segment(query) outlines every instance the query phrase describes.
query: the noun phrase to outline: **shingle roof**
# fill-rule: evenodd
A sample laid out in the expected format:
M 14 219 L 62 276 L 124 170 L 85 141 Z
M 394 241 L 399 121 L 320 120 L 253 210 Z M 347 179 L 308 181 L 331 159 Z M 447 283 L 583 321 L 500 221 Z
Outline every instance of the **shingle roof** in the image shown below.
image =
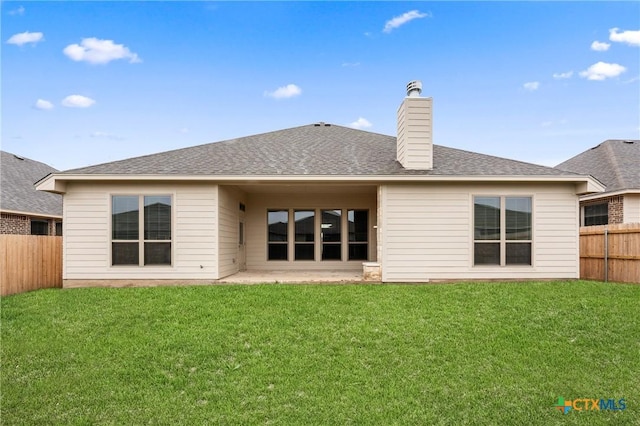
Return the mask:
M 36 190 L 33 184 L 49 174 L 58 171 L 43 163 L 20 157 L 4 151 L 0 151 L 0 206 L 1 210 L 7 210 L 38 214 L 46 216 L 62 216 L 62 196 Z
M 434 169 L 426 171 L 406 170 L 396 160 L 396 138 L 389 136 L 322 123 L 298 127 L 139 157 L 67 171 L 62 174 L 184 175 L 257 176 L 275 175 L 354 176 L 417 175 L 450 176 L 557 176 L 568 174 L 557 169 L 486 155 L 440 146 L 434 146 Z
M 557 169 L 583 174 L 590 174 L 606 185 L 606 191 L 610 192 L 629 189 L 640 189 L 640 140 L 608 140 L 556 166 Z

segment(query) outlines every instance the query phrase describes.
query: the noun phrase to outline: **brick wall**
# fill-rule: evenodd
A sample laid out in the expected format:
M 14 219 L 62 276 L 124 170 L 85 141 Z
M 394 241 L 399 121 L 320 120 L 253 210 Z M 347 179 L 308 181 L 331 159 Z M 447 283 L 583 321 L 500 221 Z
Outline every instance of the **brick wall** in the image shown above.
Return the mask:
M 33 218 L 29 216 L 6 213 L 2 213 L 0 216 L 0 234 L 31 235 L 32 227 L 32 219 L 41 222 L 47 222 L 47 235 L 54 236 L 56 235 L 56 220 L 41 218 Z
M 27 216 L 10 214 L 6 213 L 2 213 L 0 216 L 0 234 L 12 234 L 29 235 L 31 232 L 30 218 Z
M 609 224 L 618 224 L 623 223 L 623 210 L 624 196 L 618 196 L 614 197 L 610 197 L 608 206 Z

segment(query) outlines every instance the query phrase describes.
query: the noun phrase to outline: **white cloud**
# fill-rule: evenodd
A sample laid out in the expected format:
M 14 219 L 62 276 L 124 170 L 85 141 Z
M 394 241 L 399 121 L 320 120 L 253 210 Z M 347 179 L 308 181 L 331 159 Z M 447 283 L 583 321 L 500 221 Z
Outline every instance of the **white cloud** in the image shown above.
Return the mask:
M 28 43 L 32 43 L 34 44 L 43 41 L 43 32 L 31 32 L 25 31 L 27 32 L 16 34 L 12 36 L 7 40 L 6 44 L 14 44 L 20 46 Z
M 8 11 L 8 14 L 13 16 L 20 15 L 20 16 L 24 15 L 25 9 L 23 6 L 20 6 L 16 9 L 15 9 Z
M 342 62 L 342 67 L 356 67 L 360 66 L 360 62 L 344 62 L 343 64 Z
M 189 131 L 189 129 L 185 127 L 180 129 L 179 128 L 178 132 L 183 134 L 187 134 Z
M 613 28 L 609 30 L 610 34 L 609 41 L 620 42 L 625 43 L 634 46 L 640 46 L 640 30 L 635 31 L 627 30 L 622 32 L 618 32 L 620 28 Z
M 271 92 L 267 91 L 263 92 L 265 97 L 271 97 L 275 99 L 291 98 L 292 97 L 299 96 L 302 92 L 301 88 L 294 84 L 289 84 L 279 88 Z
M 431 17 L 431 13 L 423 13 L 417 10 L 412 10 L 399 16 L 397 16 L 386 22 L 382 32 L 388 33 L 397 28 L 415 19 L 423 18 L 427 17 Z
M 357 129 L 360 129 L 372 127 L 372 123 L 371 123 L 366 119 L 362 117 L 359 117 L 358 119 L 350 124 L 350 127 Z
M 591 45 L 591 49 L 595 51 L 607 51 L 611 45 L 608 43 L 604 42 L 594 41 Z
M 138 63 L 142 61 L 137 54 L 132 52 L 122 44 L 116 44 L 111 40 L 102 40 L 95 38 L 83 38 L 80 44 L 73 44 L 69 45 L 63 49 L 64 54 L 74 61 L 85 61 L 94 64 L 106 64 L 113 60 L 128 59 L 130 63 Z
M 612 63 L 598 62 L 598 63 L 591 65 L 587 70 L 580 72 L 580 76 L 581 76 L 590 80 L 604 80 L 607 78 L 611 78 L 616 77 L 626 71 L 625 67 L 618 64 Z
M 568 79 L 572 77 L 573 75 L 573 71 L 567 71 L 569 72 L 559 73 L 554 73 L 553 76 L 554 79 Z
M 524 83 L 523 88 L 528 91 L 535 91 L 539 89 L 540 85 L 540 83 L 536 81 L 534 82 L 530 82 Z
M 80 95 L 72 95 L 65 97 L 62 101 L 62 105 L 66 107 L 81 108 L 86 108 L 92 106 L 96 101 L 88 97 Z
M 34 105 L 35 108 L 41 110 L 50 110 L 54 108 L 54 105 L 49 101 L 41 99 L 38 99 Z

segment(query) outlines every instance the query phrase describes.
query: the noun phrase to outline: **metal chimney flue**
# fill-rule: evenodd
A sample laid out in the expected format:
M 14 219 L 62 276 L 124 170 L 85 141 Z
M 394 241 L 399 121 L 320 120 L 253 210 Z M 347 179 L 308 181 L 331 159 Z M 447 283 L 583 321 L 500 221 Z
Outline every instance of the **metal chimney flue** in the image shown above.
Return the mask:
M 410 97 L 419 97 L 422 91 L 422 82 L 418 80 L 414 80 L 409 82 L 406 87 L 407 91 L 407 96 Z

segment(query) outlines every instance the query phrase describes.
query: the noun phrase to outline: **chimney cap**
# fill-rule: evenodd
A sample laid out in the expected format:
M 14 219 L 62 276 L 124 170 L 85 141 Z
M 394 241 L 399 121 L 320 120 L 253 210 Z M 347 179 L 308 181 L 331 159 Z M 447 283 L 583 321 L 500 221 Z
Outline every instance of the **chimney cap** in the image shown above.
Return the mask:
M 413 80 L 408 83 L 406 87 L 408 97 L 419 97 L 422 91 L 422 82 L 419 80 Z

